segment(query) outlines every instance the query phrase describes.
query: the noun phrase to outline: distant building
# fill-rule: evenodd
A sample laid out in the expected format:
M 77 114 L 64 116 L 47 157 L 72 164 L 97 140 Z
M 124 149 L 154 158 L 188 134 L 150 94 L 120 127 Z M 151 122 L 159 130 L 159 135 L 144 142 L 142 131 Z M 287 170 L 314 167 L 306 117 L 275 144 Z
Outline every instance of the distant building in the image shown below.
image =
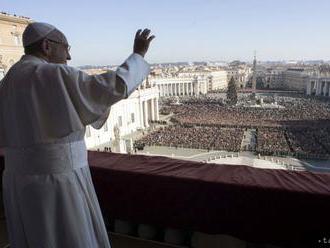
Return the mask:
M 309 77 L 307 83 L 306 91 L 307 95 L 311 95 L 324 96 L 330 97 L 330 67 L 328 66 L 320 66 L 318 69 L 313 71 L 309 73 Z
M 306 92 L 307 83 L 309 80 L 309 76 L 305 68 L 268 68 L 266 72 L 266 73 L 263 74 L 263 87 L 266 88 L 271 89 L 288 90 L 295 91 Z
M 159 69 L 153 71 L 148 79 L 152 85 L 158 86 L 160 97 L 181 96 L 197 96 L 201 94 L 205 94 L 211 91 L 223 89 L 226 89 L 228 85 L 227 74 L 226 70 L 220 69 L 211 69 L 207 67 L 201 66 L 188 66 L 184 67 L 163 70 L 161 74 Z
M 267 68 L 266 77 L 264 83 L 264 88 L 271 89 L 284 89 L 283 73 L 284 69 L 280 68 L 269 68 L 268 70 Z
M 9 70 L 10 67 L 20 59 L 24 52 L 22 41 L 22 34 L 27 25 L 32 21 L 30 18 L 7 14 L 1 11 L 0 16 L 0 79 L 4 77 L 5 73 Z
M 208 80 L 209 78 L 208 87 L 208 91 L 211 91 L 225 89 L 228 87 L 228 82 L 227 71 L 223 70 L 218 70 L 216 71 L 212 71 L 209 73 Z
M 207 77 L 203 76 L 191 75 L 180 75 L 178 76 L 156 77 L 150 77 L 149 79 L 152 85 L 156 86 L 158 88 L 160 97 L 179 96 L 196 96 L 202 94 L 206 94 L 208 91 L 208 81 Z
M 283 72 L 282 73 L 283 86 L 288 90 L 292 90 L 305 92 L 306 90 L 306 86 L 309 78 L 303 68 L 290 68 Z
M 246 83 L 250 80 L 249 79 L 252 75 L 252 68 L 249 67 L 245 65 L 242 65 L 238 66 L 232 66 L 227 69 L 227 81 L 229 82 L 232 77 L 233 77 L 235 81 L 238 88 L 244 88 L 246 87 Z
M 150 87 L 145 80 L 144 83 L 126 99 L 124 99 L 111 106 L 109 118 L 101 129 L 97 130 L 88 125 L 86 128 L 85 139 L 87 148 L 93 148 L 105 144 L 110 144 L 112 151 L 121 152 L 126 152 L 128 151 L 127 147 L 120 147 L 120 142 L 123 141 L 122 137 L 128 135 L 138 130 L 143 130 L 149 128 L 151 121 L 159 120 L 159 107 L 158 103 L 159 97 L 159 93 L 157 87 Z M 117 144 L 115 144 L 117 140 Z

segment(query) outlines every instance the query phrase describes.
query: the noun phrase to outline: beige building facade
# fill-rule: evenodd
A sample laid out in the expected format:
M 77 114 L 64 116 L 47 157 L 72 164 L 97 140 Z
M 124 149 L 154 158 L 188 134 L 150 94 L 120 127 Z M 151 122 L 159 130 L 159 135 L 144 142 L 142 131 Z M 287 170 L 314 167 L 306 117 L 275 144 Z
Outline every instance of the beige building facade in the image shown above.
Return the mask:
M 32 20 L 26 17 L 21 17 L 4 13 L 0 13 L 0 81 L 12 65 L 18 61 L 24 53 L 22 41 L 22 34 L 25 28 Z

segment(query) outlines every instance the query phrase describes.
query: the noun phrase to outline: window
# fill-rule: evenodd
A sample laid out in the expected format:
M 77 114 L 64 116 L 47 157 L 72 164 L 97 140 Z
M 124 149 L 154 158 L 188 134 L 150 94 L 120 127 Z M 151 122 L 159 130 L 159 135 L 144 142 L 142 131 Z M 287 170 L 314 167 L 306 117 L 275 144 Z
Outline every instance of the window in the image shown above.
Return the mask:
M 135 122 L 135 118 L 134 113 L 131 113 L 131 123 L 134 123 Z

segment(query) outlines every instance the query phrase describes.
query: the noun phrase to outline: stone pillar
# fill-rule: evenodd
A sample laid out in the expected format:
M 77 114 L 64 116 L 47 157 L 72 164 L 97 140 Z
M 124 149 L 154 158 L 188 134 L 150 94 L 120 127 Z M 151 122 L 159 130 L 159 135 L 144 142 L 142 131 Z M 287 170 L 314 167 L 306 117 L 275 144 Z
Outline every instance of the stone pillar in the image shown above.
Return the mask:
M 139 98 L 139 105 L 140 119 L 140 124 L 141 124 L 140 126 L 141 128 L 144 127 L 144 122 L 143 107 L 143 100 L 142 102 L 141 98 Z
M 322 83 L 319 79 L 317 82 L 316 93 L 316 95 L 320 95 L 321 93 L 321 87 Z
M 197 86 L 197 95 L 201 94 L 200 93 L 200 88 L 199 90 L 200 86 L 198 79 L 196 84 Z
M 326 94 L 326 90 L 327 82 L 324 82 L 324 84 L 322 88 L 322 96 L 325 96 Z
M 143 102 L 144 114 L 143 112 L 144 116 L 144 125 L 146 128 L 149 127 L 148 118 L 148 102 L 146 101 Z
M 320 82 L 319 89 L 319 95 L 323 95 L 323 82 Z
M 154 120 L 152 121 L 156 120 L 155 115 L 155 110 L 154 99 L 152 99 L 150 100 L 151 112 L 151 120 Z
M 159 120 L 159 107 L 158 102 L 159 98 L 155 98 L 154 100 L 155 112 L 155 116 L 156 120 Z

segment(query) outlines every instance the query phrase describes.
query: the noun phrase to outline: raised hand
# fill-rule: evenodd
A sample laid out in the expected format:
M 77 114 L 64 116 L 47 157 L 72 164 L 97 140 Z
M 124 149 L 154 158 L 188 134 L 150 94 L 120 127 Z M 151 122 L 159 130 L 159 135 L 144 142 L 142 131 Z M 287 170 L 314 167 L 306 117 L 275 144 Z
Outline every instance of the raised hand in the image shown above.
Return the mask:
M 155 37 L 154 35 L 149 36 L 151 31 L 148 29 L 144 29 L 141 33 L 141 29 L 139 29 L 136 33 L 135 37 L 134 44 L 133 52 L 136 53 L 140 54 L 143 58 L 148 50 L 150 43 Z

